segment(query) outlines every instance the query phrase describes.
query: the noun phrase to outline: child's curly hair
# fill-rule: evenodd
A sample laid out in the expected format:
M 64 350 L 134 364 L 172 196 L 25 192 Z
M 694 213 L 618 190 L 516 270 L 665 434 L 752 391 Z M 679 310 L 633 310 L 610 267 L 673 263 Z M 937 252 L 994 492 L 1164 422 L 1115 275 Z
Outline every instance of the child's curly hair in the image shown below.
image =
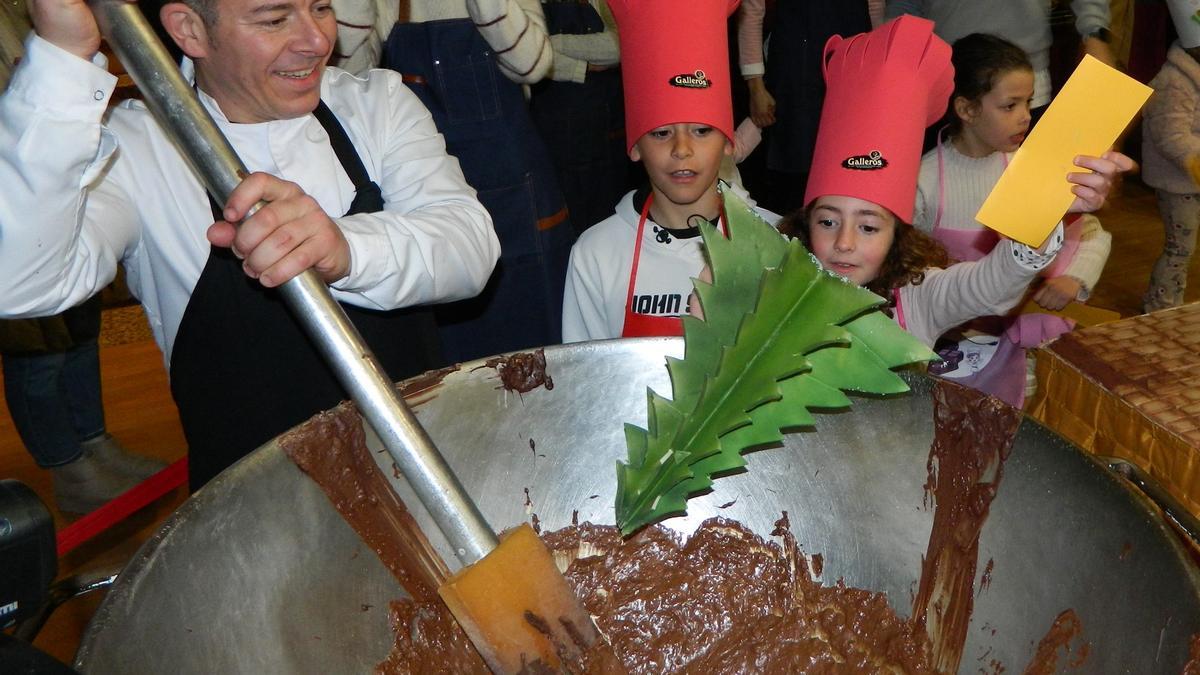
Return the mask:
M 945 249 L 935 240 L 910 225 L 896 219 L 895 237 L 877 277 L 865 286 L 868 290 L 891 300 L 892 290 L 909 284 L 918 285 L 924 281 L 926 269 L 933 267 L 946 267 L 950 261 Z M 799 238 L 806 248 L 812 250 L 809 225 L 811 205 L 785 216 L 778 225 L 778 230 L 787 236 Z

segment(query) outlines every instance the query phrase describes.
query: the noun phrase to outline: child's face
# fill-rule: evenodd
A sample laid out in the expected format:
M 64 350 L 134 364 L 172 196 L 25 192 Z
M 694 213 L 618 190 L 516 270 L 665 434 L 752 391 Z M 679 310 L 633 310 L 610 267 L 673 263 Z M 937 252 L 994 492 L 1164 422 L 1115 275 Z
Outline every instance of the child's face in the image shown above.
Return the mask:
M 656 128 L 642 136 L 629 153 L 632 159 L 643 163 L 651 183 L 661 195 L 678 205 L 689 205 L 697 202 L 715 186 L 723 156 L 732 153 L 732 147 L 723 134 L 712 126 L 694 123 L 677 123 Z
M 809 214 L 809 227 L 812 252 L 826 269 L 836 273 L 862 287 L 877 278 L 895 237 L 896 219 L 888 209 L 869 201 L 847 196 L 827 195 L 815 199 Z
M 991 90 L 977 101 L 968 104 L 958 97 L 955 102 L 956 112 L 962 120 L 963 134 L 972 137 L 979 145 L 995 151 L 1014 152 L 1024 139 L 1031 120 L 1029 107 L 1034 91 L 1034 77 L 1031 71 L 1021 69 L 1008 71 L 1000 76 Z

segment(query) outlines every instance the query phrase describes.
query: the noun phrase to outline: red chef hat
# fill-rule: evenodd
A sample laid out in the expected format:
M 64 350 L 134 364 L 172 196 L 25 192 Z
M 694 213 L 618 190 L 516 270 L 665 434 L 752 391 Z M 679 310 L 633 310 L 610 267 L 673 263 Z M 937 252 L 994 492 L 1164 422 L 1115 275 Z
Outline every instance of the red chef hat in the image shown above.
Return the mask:
M 870 32 L 847 38 L 831 37 L 824 51 L 826 91 L 804 204 L 822 195 L 843 195 L 867 200 L 884 206 L 906 223 L 912 221 L 924 130 L 943 116 L 954 85 L 950 46 L 933 34 L 933 22 L 906 14 Z
M 711 125 L 733 141 L 733 127 L 727 28 L 727 19 L 741 0 L 608 0 L 618 26 L 626 117 L 627 151 L 646 133 L 660 126 L 677 123 L 699 123 Z

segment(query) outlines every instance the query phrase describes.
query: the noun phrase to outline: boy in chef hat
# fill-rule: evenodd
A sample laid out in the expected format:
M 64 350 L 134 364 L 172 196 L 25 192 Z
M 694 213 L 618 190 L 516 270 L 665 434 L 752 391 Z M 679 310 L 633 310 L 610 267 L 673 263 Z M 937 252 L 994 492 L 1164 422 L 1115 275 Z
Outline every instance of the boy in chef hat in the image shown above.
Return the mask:
M 1149 312 L 1176 306 L 1183 303 L 1188 272 L 1196 241 L 1196 232 L 1200 224 L 1200 136 L 1195 130 L 1200 128 L 1200 0 L 1167 0 L 1179 38 L 1169 49 L 1166 62 L 1150 84 L 1155 91 L 1143 113 L 1143 181 L 1156 190 L 1159 208 L 1165 230 L 1165 246 L 1152 271 L 1149 287 L 1143 298 L 1143 310 Z
M 572 249 L 563 306 L 563 338 L 565 342 L 621 337 L 680 335 L 692 283 L 705 264 L 698 223 L 711 222 L 723 229 L 717 184 L 723 158 L 732 154 L 734 135 L 726 22 L 739 0 L 609 0 L 619 30 L 626 117 L 627 149 L 632 160 L 642 162 L 649 179 L 649 186 L 626 194 L 617 205 L 614 215 L 586 230 Z M 760 214 L 772 223 L 778 215 L 759 209 Z
M 872 31 L 849 38 L 832 37 L 825 48 L 826 93 L 803 210 L 787 217 L 779 229 L 799 236 L 826 269 L 887 298 L 896 321 L 930 347 L 942 333 L 977 316 L 1001 314 L 1016 305 L 1040 270 L 1050 264 L 1062 241 L 1061 224 L 1038 250 L 1004 238 L 983 260 L 947 266 L 946 253 L 933 240 L 911 227 L 924 129 L 942 116 L 954 84 L 950 46 L 934 35 L 932 21 L 904 15 Z M 1104 158 L 1079 157 L 1075 165 L 1092 171 L 1067 174 L 1076 196 L 1071 212 L 1093 211 L 1102 205 L 1116 173 L 1133 167 L 1130 159 L 1118 153 L 1106 153 Z

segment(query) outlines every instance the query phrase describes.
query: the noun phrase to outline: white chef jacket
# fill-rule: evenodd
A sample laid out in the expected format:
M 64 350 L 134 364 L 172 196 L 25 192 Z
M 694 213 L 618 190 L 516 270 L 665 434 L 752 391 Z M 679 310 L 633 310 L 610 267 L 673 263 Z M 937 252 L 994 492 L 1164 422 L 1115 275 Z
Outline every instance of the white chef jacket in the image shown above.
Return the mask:
M 199 179 L 140 101 L 128 101 L 104 113 L 117 79 L 106 71 L 103 55 L 86 62 L 31 34 L 24 59 L 0 101 L 0 258 L 0 317 L 15 318 L 58 313 L 89 298 L 114 278 L 118 262 L 125 262 L 130 288 L 143 304 L 150 326 L 167 362 L 186 304 L 210 253 L 205 233 L 214 218 Z M 473 297 L 483 288 L 500 253 L 489 215 L 464 179 L 456 159 L 446 155 L 444 142 L 423 105 L 391 71 L 370 71 L 362 79 L 329 67 L 322 82 L 322 97 L 346 130 L 372 179 L 380 185 L 386 205 L 384 212 L 343 217 L 354 196 L 354 187 L 341 167 L 323 129 L 313 116 L 254 124 L 231 124 L 213 99 L 201 92 L 199 97 L 250 171 L 265 171 L 297 184 L 318 202 L 343 231 L 351 250 L 351 273 L 331 286 L 337 299 L 366 308 L 387 309 Z

